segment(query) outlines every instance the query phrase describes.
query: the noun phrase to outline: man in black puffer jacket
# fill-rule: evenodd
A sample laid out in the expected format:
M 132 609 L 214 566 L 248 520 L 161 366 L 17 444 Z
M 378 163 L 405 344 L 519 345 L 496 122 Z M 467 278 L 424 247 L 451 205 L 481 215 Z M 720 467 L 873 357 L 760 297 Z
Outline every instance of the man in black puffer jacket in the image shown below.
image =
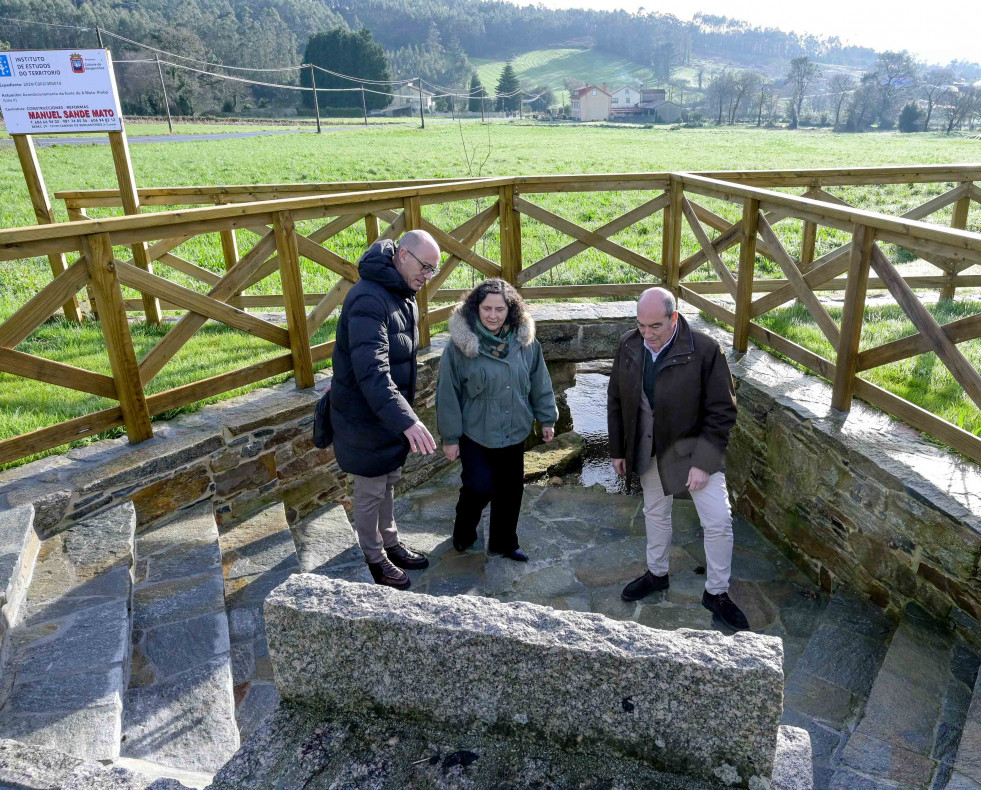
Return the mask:
M 376 241 L 361 258 L 358 265 L 360 278 L 344 299 L 336 335 L 330 401 L 336 459 L 341 469 L 353 476 L 354 520 L 359 542 L 375 582 L 401 589 L 409 588 L 410 580 L 402 569 L 427 568 L 429 559 L 400 543 L 394 517 L 394 487 L 409 451 L 429 454 L 437 448 L 431 435 L 411 407 L 415 395 L 418 340 L 418 310 L 414 296 L 438 270 L 441 252 L 433 237 L 425 231 L 409 231 L 396 246 L 391 240 Z

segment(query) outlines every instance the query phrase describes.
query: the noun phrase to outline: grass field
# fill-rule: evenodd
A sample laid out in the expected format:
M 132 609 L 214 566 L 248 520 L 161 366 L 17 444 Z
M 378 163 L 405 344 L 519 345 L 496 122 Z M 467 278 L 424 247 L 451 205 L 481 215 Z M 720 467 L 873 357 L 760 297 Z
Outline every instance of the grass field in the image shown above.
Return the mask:
M 326 134 L 134 145 L 131 153 L 139 186 L 289 182 L 517 174 L 839 166 L 884 164 L 966 162 L 979 160 L 978 141 L 934 135 L 834 135 L 824 132 L 759 131 L 754 129 L 692 130 L 643 129 L 602 125 L 576 126 L 498 123 L 485 125 L 433 125 L 423 130 L 401 126 L 343 129 Z M 152 384 L 149 391 L 159 391 L 279 354 L 281 350 L 237 331 L 211 326 L 189 343 Z M 3 375 L 0 379 L 0 437 L 7 437 L 104 407 L 98 398 Z M 116 186 L 108 147 L 57 146 L 38 150 L 49 191 Z M 52 321 L 26 340 L 18 349 L 107 373 L 98 330 Z M 596 227 L 651 197 L 645 193 L 561 194 L 533 196 L 532 200 L 586 227 Z M 647 281 L 646 274 L 589 250 L 536 280 L 532 284 Z M 46 259 L 0 263 L 0 321 L 7 317 L 51 279 Z M 856 204 L 895 215 L 948 188 L 937 184 L 838 189 L 837 194 Z M 15 153 L 0 147 L 0 228 L 32 224 L 33 215 Z M 570 241 L 566 236 L 526 219 L 522 226 L 526 266 Z M 660 219 L 655 218 L 619 233 L 614 240 L 656 259 L 660 257 Z M 224 270 L 217 237 L 195 238 L 176 250 L 177 254 L 216 272 Z M 472 202 L 424 208 L 424 216 L 445 229 L 455 227 L 481 207 Z M 364 246 L 363 225 L 344 232 L 327 245 L 342 256 L 354 261 Z M 337 277 L 312 263 L 302 262 L 306 290 L 327 291 Z M 960 397 L 948 418 L 981 431 L 978 411 Z M 142 354 L 168 329 L 134 325 L 138 354 Z M 799 246 L 799 225 L 789 221 L 777 227 L 792 252 Z M 446 287 L 469 287 L 475 279 L 470 268 L 462 265 L 450 278 Z M 496 227 L 476 249 L 494 260 L 499 255 Z M 822 230 L 818 240 L 818 255 L 841 242 L 841 234 Z M 274 293 L 281 290 L 277 275 L 251 289 L 249 293 Z M 158 272 L 185 286 L 204 289 L 184 276 L 160 265 Z M 739 210 L 705 201 L 713 209 L 735 220 Z M 758 260 L 759 276 L 778 276 L 773 265 Z M 256 237 L 240 232 L 240 251 L 247 251 Z M 971 213 L 971 229 L 981 232 L 981 210 Z M 682 253 L 694 251 L 695 239 L 686 233 Z M 896 320 L 897 333 L 913 331 L 907 322 Z M 330 324 L 318 334 L 317 341 L 330 337 Z M 737 265 L 734 251 L 726 255 L 730 266 Z M 464 146 L 475 163 L 468 169 Z M 949 210 L 936 221 L 950 222 Z M 303 224 L 300 232 L 308 232 L 315 224 Z M 105 217 L 113 212 L 101 210 L 92 214 Z

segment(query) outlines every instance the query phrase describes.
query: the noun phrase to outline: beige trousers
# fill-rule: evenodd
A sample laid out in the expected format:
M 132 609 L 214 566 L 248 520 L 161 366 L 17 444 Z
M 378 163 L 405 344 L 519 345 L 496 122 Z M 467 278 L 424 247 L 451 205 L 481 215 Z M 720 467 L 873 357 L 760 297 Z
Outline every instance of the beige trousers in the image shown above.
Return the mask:
M 399 542 L 398 533 L 394 518 L 394 487 L 401 475 L 401 468 L 388 474 L 375 477 L 353 476 L 354 510 L 354 524 L 360 546 L 368 563 L 377 563 L 385 559 L 384 548 L 392 548 Z
M 706 559 L 706 591 L 715 595 L 728 591 L 731 568 L 733 541 L 732 520 L 724 473 L 718 472 L 711 475 L 705 487 L 691 495 L 704 531 L 704 544 Z M 664 494 L 656 464 L 653 460 L 640 477 L 644 499 L 644 512 L 647 537 L 647 562 L 651 573 L 660 576 L 668 573 L 672 530 L 672 496 Z

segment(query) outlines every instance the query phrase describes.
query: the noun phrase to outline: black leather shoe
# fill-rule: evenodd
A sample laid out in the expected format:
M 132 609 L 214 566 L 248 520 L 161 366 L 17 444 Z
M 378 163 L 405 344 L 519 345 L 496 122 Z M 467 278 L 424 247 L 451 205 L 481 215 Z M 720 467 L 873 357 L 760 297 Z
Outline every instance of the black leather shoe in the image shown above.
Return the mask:
M 723 623 L 733 630 L 749 630 L 749 622 L 744 614 L 725 592 L 718 595 L 712 595 L 707 590 L 703 592 L 702 605 L 721 619 Z
M 504 557 L 518 562 L 529 562 L 529 557 L 521 548 L 517 548 L 512 551 L 503 554 Z
M 399 568 L 410 570 L 417 570 L 429 567 L 429 561 L 426 556 L 407 547 L 400 541 L 396 546 L 384 549 L 390 561 Z
M 461 553 L 465 553 L 468 549 L 472 547 L 476 541 L 476 539 L 469 543 L 465 543 L 455 536 L 453 539 L 453 546 L 455 550 Z
M 644 574 L 625 586 L 621 594 L 622 599 L 628 601 L 634 601 L 639 600 L 656 591 L 660 591 L 668 589 L 669 585 L 669 575 L 658 576 L 647 570 Z
M 411 582 L 407 574 L 387 559 L 377 563 L 367 563 L 372 577 L 376 584 L 392 587 L 396 589 L 404 590 L 410 588 Z

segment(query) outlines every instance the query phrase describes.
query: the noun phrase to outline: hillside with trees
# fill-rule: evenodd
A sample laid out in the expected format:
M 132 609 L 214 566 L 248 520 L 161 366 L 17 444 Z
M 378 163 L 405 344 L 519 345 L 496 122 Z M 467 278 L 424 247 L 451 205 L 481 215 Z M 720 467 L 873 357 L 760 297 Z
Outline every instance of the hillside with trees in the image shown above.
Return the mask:
M 670 99 L 686 108 L 691 123 L 825 125 L 842 130 L 894 129 L 903 115 L 902 128 L 954 129 L 973 122 L 981 108 L 975 83 L 981 76 L 981 65 L 957 61 L 941 66 L 916 63 L 907 53 L 877 52 L 826 38 L 756 26 L 728 17 L 700 14 L 687 22 L 669 14 L 518 6 L 497 0 L 208 0 L 0 0 L 4 38 L 11 48 L 97 47 L 96 26 L 118 61 L 143 60 L 116 66 L 126 113 L 159 114 L 163 109 L 154 53 L 138 43 L 181 56 L 165 66 L 173 111 L 186 115 L 223 111 L 233 113 L 265 106 L 285 108 L 307 105 L 298 92 L 226 79 L 207 73 L 215 63 L 267 71 L 223 73 L 265 83 L 309 86 L 309 71 L 297 68 L 308 60 L 339 72 L 376 79 L 382 51 L 392 80 L 422 77 L 436 93 L 468 93 L 478 68 L 482 88 L 494 93 L 509 61 L 514 73 L 504 74 L 506 84 L 538 97 L 535 109 L 544 110 L 550 93 L 560 106 L 566 99 L 565 89 L 577 81 L 603 82 L 602 72 L 590 64 L 618 62 L 610 82 L 644 82 L 666 88 Z M 325 35 L 373 46 L 371 75 L 357 45 L 333 47 L 332 55 L 308 46 Z M 525 68 L 528 54 L 563 52 L 564 70 Z M 321 106 L 361 106 L 360 91 L 322 96 Z M 317 87 L 342 87 L 341 81 L 324 74 Z M 385 106 L 389 98 L 371 93 L 373 107 Z M 451 110 L 446 97 L 437 99 L 436 110 Z M 453 107 L 463 109 L 474 103 L 459 98 Z M 516 102 L 501 101 L 504 110 Z

